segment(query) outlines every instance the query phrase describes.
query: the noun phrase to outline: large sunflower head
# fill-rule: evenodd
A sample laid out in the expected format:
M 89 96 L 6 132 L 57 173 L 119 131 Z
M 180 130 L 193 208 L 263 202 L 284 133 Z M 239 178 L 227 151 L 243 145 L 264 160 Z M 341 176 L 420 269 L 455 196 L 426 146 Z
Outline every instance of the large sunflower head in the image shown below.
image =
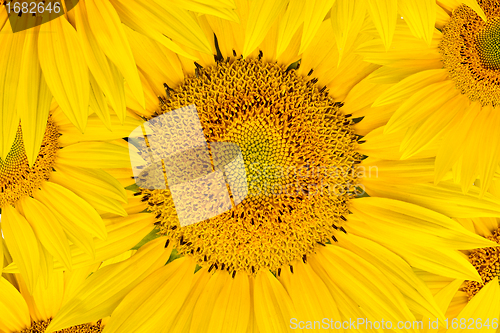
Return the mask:
M 487 20 L 483 20 L 474 10 L 463 4 L 454 10 L 449 21 L 443 28 L 443 36 L 439 48 L 442 54 L 444 67 L 449 71 L 451 79 L 455 81 L 456 87 L 473 101 L 478 101 L 484 106 L 490 105 L 494 107 L 500 104 L 500 2 L 496 0 L 482 0 L 477 2 L 485 13 Z
M 179 122 L 191 124 L 188 119 L 174 118 L 176 122 L 161 121 L 148 123 L 147 143 L 151 149 L 141 149 L 147 155 L 166 156 L 164 163 L 166 180 L 173 187 L 162 190 L 143 188 L 139 193 L 149 205 L 148 210 L 156 216 L 161 234 L 171 238 L 177 245 L 180 253 L 194 256 L 198 263 L 235 273 L 239 271 L 254 274 L 263 268 L 274 272 L 298 259 L 304 258 L 319 245 L 334 241 L 348 214 L 349 200 L 357 194 L 357 166 L 362 156 L 356 152 L 357 138 L 352 128 L 352 121 L 341 112 L 339 103 L 329 96 L 325 89 L 317 88 L 314 77 L 298 75 L 295 70 L 257 59 L 242 59 L 238 57 L 218 62 L 208 68 L 200 68 L 182 84 L 168 92 L 152 119 L 195 103 L 202 129 L 201 137 L 209 143 L 205 159 L 185 150 L 175 151 L 171 133 Z M 219 149 L 217 143 L 231 143 L 242 156 L 241 165 L 226 169 L 219 167 L 234 159 L 236 152 Z M 215 170 L 220 173 L 222 182 L 210 174 Z M 154 172 L 148 170 L 137 177 L 146 178 Z M 196 224 L 186 226 L 186 219 Z M 210 163 L 210 152 L 214 164 Z

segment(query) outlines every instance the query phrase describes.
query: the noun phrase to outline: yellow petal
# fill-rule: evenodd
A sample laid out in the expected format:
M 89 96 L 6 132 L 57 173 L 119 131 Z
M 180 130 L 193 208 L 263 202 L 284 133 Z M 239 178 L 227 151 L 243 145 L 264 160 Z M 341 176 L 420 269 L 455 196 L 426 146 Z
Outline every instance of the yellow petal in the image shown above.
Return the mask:
M 174 321 L 171 326 L 165 325 L 163 330 L 166 332 L 189 332 L 191 320 L 194 316 L 194 308 L 198 299 L 199 299 L 201 293 L 206 290 L 207 284 L 213 274 L 208 273 L 206 268 L 202 268 L 194 274 L 193 281 L 190 290 L 190 292 L 174 319 Z
M 363 309 L 368 318 L 379 320 L 382 318 L 394 322 L 408 320 L 415 320 L 413 314 L 409 311 L 399 290 L 393 285 L 387 282 L 386 277 L 374 266 L 366 260 L 347 250 L 336 246 L 321 247 L 317 254 L 320 261 L 322 261 L 329 274 L 330 278 Z M 414 329 L 405 330 L 411 332 L 417 332 Z
M 260 332 L 286 332 L 290 331 L 290 320 L 297 317 L 297 313 L 294 308 L 293 303 L 285 289 L 279 281 L 268 271 L 260 271 L 255 279 L 254 300 L 254 306 L 255 320 Z
M 70 220 L 79 227 L 101 239 L 105 239 L 107 235 L 106 229 L 104 223 L 93 207 L 88 204 L 88 203 L 69 190 L 57 184 L 50 182 L 46 182 L 42 185 L 42 189 L 35 194 L 35 198 L 39 200 L 49 208 Z
M 72 299 L 62 306 L 60 310 L 47 328 L 46 333 L 51 333 L 62 328 L 95 321 L 110 315 L 127 294 L 149 275 L 164 265 L 170 255 L 171 249 L 164 249 L 165 239 L 161 238 L 150 242 L 141 247 L 136 254 L 126 261 L 104 267 L 88 277 Z M 93 304 L 90 309 L 88 304 Z
M 45 131 L 47 120 L 52 99 L 52 95 L 43 77 L 38 58 L 38 27 L 31 32 L 26 34 L 21 61 L 21 66 L 19 76 L 19 88 L 17 97 L 18 113 L 21 119 L 23 131 L 23 140 L 29 164 L 33 165 L 40 149 Z
M 8 206 L 2 208 L 2 231 L 4 235 L 7 246 L 22 275 L 26 279 L 27 287 L 31 294 L 37 281 L 40 270 L 40 263 L 39 265 L 40 256 L 37 239 L 31 227 L 25 218 L 12 206 Z
M 319 29 L 321 24 L 324 20 L 326 15 L 330 10 L 334 4 L 335 0 L 305 0 L 306 4 L 304 10 L 304 25 L 300 49 L 299 53 L 302 53 L 310 44 Z
M 279 279 L 285 287 L 293 303 L 298 315 L 297 321 L 321 321 L 325 318 L 330 318 L 336 321 L 341 321 L 339 310 L 326 285 L 313 270 L 310 265 L 299 262 L 293 265 L 294 274 L 288 269 L 283 269 Z M 338 332 L 345 332 L 342 328 Z
M 122 216 L 128 215 L 120 203 L 127 203 L 127 197 L 124 189 L 116 179 L 104 171 L 97 169 L 92 169 L 74 168 L 59 166 L 54 173 L 51 174 L 51 181 L 64 187 L 72 191 L 90 204 L 95 208 L 99 210 L 116 214 Z
M 410 29 L 415 36 L 423 39 L 430 45 L 432 41 L 433 34 L 435 29 L 436 15 L 436 0 L 404 0 L 399 2 L 399 12 L 407 23 Z
M 214 310 L 214 306 L 217 298 L 227 284 L 230 277 L 228 273 L 224 271 L 216 271 L 211 277 L 196 303 L 195 307 L 193 311 L 199 314 L 192 317 L 191 331 L 198 332 L 206 332 L 209 326 L 210 320 Z
M 22 201 L 22 206 L 24 214 L 41 243 L 49 253 L 60 261 L 67 269 L 71 269 L 72 265 L 69 244 L 63 229 L 57 219 L 49 209 L 39 201 L 28 196 L 26 199 Z
M 433 69 L 431 70 L 426 70 L 410 76 L 402 80 L 385 91 L 377 98 L 373 104 L 374 107 L 405 101 L 418 91 L 432 84 L 445 81 L 449 74 L 447 70 L 443 69 Z
M 157 270 L 145 279 L 130 292 L 127 295 L 114 311 L 103 332 L 108 333 L 122 332 L 125 333 L 141 333 L 158 332 L 165 326 L 169 326 L 174 319 L 176 315 L 188 294 L 194 274 L 194 262 L 185 257 L 177 259 Z
M 26 303 L 21 295 L 16 288 L 12 285 L 4 278 L 0 275 L 0 313 L 2 313 L 2 319 L 0 322 L 0 331 L 5 332 L 18 332 L 31 326 L 31 321 L 27 304 Z
M 143 89 L 138 73 L 134 58 L 124 31 L 119 17 L 114 7 L 109 1 L 97 0 L 90 0 L 85 2 L 88 15 L 87 17 L 89 26 L 93 33 L 97 42 L 101 49 L 106 55 L 118 68 L 131 88 L 133 95 L 138 102 L 144 107 L 145 103 Z
M 468 6 L 472 9 L 485 21 L 487 21 L 487 18 L 483 10 L 479 5 L 477 1 L 478 0 L 460 0 L 460 2 Z
M 389 133 L 404 129 L 415 123 L 426 119 L 431 114 L 458 95 L 459 91 L 456 89 L 453 81 L 446 81 L 438 83 L 432 84 L 427 87 L 420 90 L 414 94 L 399 107 L 389 121 L 385 128 L 385 133 Z
M 239 19 L 237 15 L 233 10 L 236 7 L 233 2 L 229 7 L 223 6 L 218 5 L 211 1 L 195 0 L 197 1 L 187 0 L 172 0 L 171 3 L 176 6 L 196 13 L 212 15 L 227 20 L 233 21 L 239 23 Z
M 90 27 L 86 7 L 81 5 L 75 7 L 75 22 L 79 39 L 82 46 L 83 52 L 90 71 L 92 75 L 104 94 L 107 96 L 114 110 L 122 121 L 126 111 L 125 98 L 125 94 L 123 82 L 123 77 L 118 70 L 114 71 L 110 68 L 116 66 L 110 65 L 109 61 L 100 47 Z
M 469 332 L 470 326 L 483 332 L 496 332 L 498 327 L 498 319 L 500 315 L 500 304 L 498 301 L 500 297 L 500 290 L 498 277 L 496 277 L 485 285 L 467 304 L 454 321 L 458 323 L 458 329 L 451 327 L 445 332 L 462 333 Z M 487 320 L 489 326 L 485 326 Z M 466 325 L 461 325 L 464 321 Z M 450 327 L 453 323 L 453 320 L 450 324 Z
M 81 142 L 65 147 L 58 152 L 58 156 L 57 163 L 69 166 L 74 166 L 74 165 L 85 168 L 131 168 L 129 153 L 127 148 L 106 142 Z
M 297 31 L 304 20 L 304 7 L 306 2 L 302 0 L 290 0 L 284 15 L 280 20 L 279 23 L 278 35 L 276 47 L 277 47 L 277 58 L 284 52 Z
M 360 31 L 366 16 L 366 4 L 365 0 L 337 0 L 334 4 L 331 10 L 331 20 L 339 54 L 339 64 L 341 60 L 343 53 L 351 48 Z
M 222 289 L 215 302 L 212 315 L 207 332 L 219 333 L 225 332 L 229 333 L 236 332 L 245 332 L 249 323 L 250 307 L 250 291 L 248 274 L 243 273 L 234 275 L 236 276 L 229 280 L 227 284 Z
M 349 250 L 370 262 L 383 272 L 389 281 L 401 291 L 410 310 L 417 313 L 433 318 L 445 319 L 443 312 L 436 303 L 430 291 L 427 287 L 414 273 L 410 265 L 399 256 L 377 243 L 364 238 L 353 235 L 347 235 L 339 234 L 337 237 L 341 246 Z
M 397 17 L 398 0 L 366 0 L 368 7 L 368 11 L 385 46 L 386 50 L 390 48 L 396 26 L 398 15 Z
M 377 222 L 377 232 L 384 233 L 391 235 L 400 234 L 400 236 L 396 236 L 398 242 L 410 244 L 421 242 L 430 247 L 436 248 L 462 250 L 482 247 L 495 246 L 495 243 L 467 230 L 459 224 L 446 216 L 421 206 L 402 201 L 375 197 L 367 197 L 354 200 L 351 210 L 357 217 L 368 217 Z
M 71 121 L 82 133 L 85 129 L 87 120 L 90 94 L 89 75 L 82 48 L 79 41 L 77 33 L 73 27 L 63 16 L 52 20 L 41 25 L 38 40 L 38 53 L 40 64 L 45 80 L 53 95 L 66 115 Z
M 278 0 L 274 1 L 260 0 L 252 1 L 246 28 L 245 41 L 243 51 L 243 56 L 246 57 L 251 54 L 264 39 L 266 35 L 278 17 L 284 12 L 288 0 Z
M 92 74 L 89 75 L 90 81 L 91 91 L 90 95 L 89 106 L 90 108 L 89 113 L 95 113 L 101 120 L 108 130 L 111 130 L 111 123 L 110 116 L 106 99 L 105 95 L 99 86 L 97 82 Z M 125 116 L 122 113 L 121 116 Z
M 15 34 L 11 32 L 10 24 L 6 24 L 0 34 L 0 60 L 1 65 L 0 70 L 0 158 L 4 160 L 9 152 L 15 139 L 19 123 L 19 117 L 17 111 L 16 101 L 20 67 L 21 63 L 18 58 L 22 55 L 22 51 L 24 44 L 24 32 L 17 33 Z
M 160 14 L 157 8 L 150 9 L 151 4 L 146 2 L 147 6 L 135 1 L 125 0 L 118 0 L 113 2 L 113 5 L 120 17 L 124 25 L 160 43 L 170 50 L 191 60 L 197 60 L 197 58 L 184 50 L 181 46 L 167 37 L 172 33 L 172 26 L 175 27 L 170 21 L 163 18 L 164 11 Z M 189 33 L 189 30 L 180 28 L 179 31 Z M 179 42 L 182 41 L 183 37 L 181 37 Z M 193 37 L 186 36 L 188 39 Z

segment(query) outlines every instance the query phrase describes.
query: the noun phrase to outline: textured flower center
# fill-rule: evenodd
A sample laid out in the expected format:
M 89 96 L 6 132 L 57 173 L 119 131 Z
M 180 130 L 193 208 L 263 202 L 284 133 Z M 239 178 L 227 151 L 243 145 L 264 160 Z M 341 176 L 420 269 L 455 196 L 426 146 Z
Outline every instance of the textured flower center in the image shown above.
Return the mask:
M 95 325 L 91 324 L 83 324 L 56 331 L 54 333 L 101 333 L 104 328 L 98 321 Z M 50 322 L 50 320 L 46 321 L 38 321 L 32 323 L 31 327 L 24 329 L 18 333 L 44 333 Z
M 485 68 L 496 70 L 500 70 L 500 18 L 496 18 L 488 21 L 484 29 L 478 34 L 477 43 L 477 47 L 480 58 Z
M 485 284 L 494 279 L 495 277 L 500 276 L 500 247 L 491 247 L 489 248 L 484 248 L 473 250 L 469 256 L 469 260 L 479 273 L 483 281 L 483 283 L 475 281 L 466 281 L 464 290 L 467 294 L 470 301 L 473 296 L 479 292 Z M 493 235 L 486 238 L 500 244 L 500 228 L 495 231 Z
M 192 104 L 196 105 L 206 142 L 229 142 L 238 147 L 241 152 L 245 171 L 241 177 L 248 190 L 242 201 L 236 204 L 232 193 L 232 208 L 214 217 L 186 226 L 180 227 L 170 189 L 162 190 L 141 189 L 143 200 L 148 202 L 150 211 L 156 215 L 162 233 L 176 244 L 180 254 L 193 256 L 200 265 L 228 271 L 233 274 L 240 271 L 252 274 L 263 268 L 279 273 L 282 267 L 298 259 L 305 260 L 315 247 L 336 240 L 335 233 L 344 231 L 342 225 L 348 212 L 348 201 L 356 194 L 357 176 L 355 167 L 361 158 L 356 151 L 357 143 L 351 121 L 339 111 L 340 105 L 315 86 L 316 80 L 298 76 L 294 70 L 286 70 L 278 65 L 249 59 L 239 59 L 220 63 L 208 68 L 198 68 L 196 76 L 187 78 L 178 88 L 169 91 L 165 99 L 161 98 L 161 107 L 156 116 Z
M 49 179 L 49 175 L 55 160 L 58 149 L 58 140 L 59 134 L 55 125 L 50 118 L 49 118 L 39 154 L 33 166 L 30 167 L 28 161 L 23 142 L 21 127 L 20 125 L 14 142 L 5 160 L 0 159 L 0 208 L 13 204 L 22 198 L 27 196 L 31 196 L 34 190 L 38 189 L 41 183 Z
M 462 5 L 455 9 L 449 22 L 443 29 L 443 38 L 439 47 L 444 65 L 448 70 L 458 89 L 473 101 L 478 101 L 484 106 L 489 105 L 496 106 L 500 104 L 500 0 L 478 0 L 488 19 L 486 23 L 468 6 Z

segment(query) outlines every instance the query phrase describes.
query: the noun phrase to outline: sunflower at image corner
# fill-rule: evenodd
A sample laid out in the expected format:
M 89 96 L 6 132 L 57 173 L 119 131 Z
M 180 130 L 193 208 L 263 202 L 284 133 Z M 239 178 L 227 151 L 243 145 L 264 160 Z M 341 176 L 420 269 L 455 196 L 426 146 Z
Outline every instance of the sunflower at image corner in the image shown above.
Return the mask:
M 90 106 L 108 128 L 112 125 L 110 106 L 122 122 L 126 116 L 126 91 L 132 91 L 130 99 L 144 107 L 145 103 L 141 79 L 125 31 L 131 29 L 155 40 L 166 47 L 196 61 L 191 50 L 210 53 L 210 44 L 195 21 L 194 13 L 203 13 L 237 21 L 232 1 L 220 1 L 215 4 L 204 0 L 170 2 L 147 0 L 52 0 L 44 2 L 40 0 L 13 0 L 0 3 L 0 105 L 0 158 L 5 159 L 16 137 L 19 121 L 23 122 L 25 147 L 29 164 L 33 165 L 40 148 L 52 98 L 56 100 L 67 117 L 81 132 L 85 132 Z M 36 13 L 22 13 L 23 3 L 29 4 L 34 3 L 54 7 L 56 2 L 60 4 L 61 14 L 44 12 L 40 14 L 36 6 Z
M 278 52 L 281 27 L 287 23 L 279 19 L 279 13 L 290 8 L 277 3 L 238 1 L 237 12 L 243 24 L 235 24 L 211 17 L 199 16 L 198 20 L 209 36 L 218 36 L 212 45 L 214 57 L 202 57 L 195 63 L 132 31 L 128 35 L 138 65 L 145 78 L 147 110 L 130 106 L 147 121 L 192 104 L 196 106 L 206 142 L 233 142 L 242 150 L 249 195 L 238 205 L 219 215 L 181 228 L 170 189 L 136 188 L 136 196 L 147 204 L 147 214 L 133 214 L 156 219 L 158 238 L 149 243 L 171 255 L 168 263 L 147 277 L 120 274 L 122 268 L 112 267 L 102 275 L 103 282 L 94 281 L 78 292 L 61 310 L 65 320 L 56 315 L 47 329 L 47 333 L 84 322 L 77 317 L 94 301 L 104 308 L 86 316 L 86 322 L 97 320 L 112 309 L 112 315 L 103 332 L 173 332 L 180 331 L 277 332 L 289 330 L 291 318 L 306 320 L 365 318 L 382 318 L 396 322 L 424 315 L 444 320 L 444 316 L 428 290 L 412 271 L 413 267 L 456 279 L 480 280 L 473 267 L 457 250 L 495 246 L 492 242 L 467 231 L 449 217 L 500 216 L 500 200 L 488 192 L 482 201 L 471 195 L 462 194 L 459 187 L 446 179 L 444 188 L 433 185 L 433 160 L 429 150 L 409 162 L 385 158 L 398 154 L 398 137 L 386 142 L 380 128 L 368 134 L 360 141 L 356 131 L 365 120 L 355 124 L 349 114 L 372 103 L 374 95 L 360 100 L 358 86 L 363 85 L 368 75 L 379 67 L 365 62 L 350 49 L 345 51 L 340 62 L 331 21 L 320 16 L 308 47 L 299 55 L 301 36 L 306 30 L 298 29 L 282 51 Z M 106 293 L 107 288 L 128 288 L 132 288 L 120 302 Z M 314 167 L 338 167 L 338 173 L 307 172 Z M 272 173 L 267 166 L 279 166 L 286 170 L 307 171 L 303 173 Z M 356 46 L 373 38 L 363 32 L 356 41 Z M 369 196 L 358 197 L 353 189 L 363 186 Z M 363 168 L 379 170 L 373 177 L 358 172 Z M 342 194 L 327 190 L 327 186 L 347 190 Z M 162 140 L 161 131 L 157 132 L 147 139 Z M 394 192 L 379 194 L 384 188 L 390 188 Z M 480 190 L 474 186 L 470 191 L 476 195 Z
M 123 126 L 117 116 L 111 116 L 114 132 L 106 129 L 95 114 L 90 116 L 86 134 L 81 134 L 67 119 L 58 107 L 49 116 L 40 151 L 33 166 L 29 165 L 22 137 L 22 131 L 19 125 L 15 141 L 5 159 L 0 159 L 0 191 L 1 231 L 14 262 L 4 272 L 22 272 L 29 292 L 33 291 L 38 281 L 52 268 L 69 270 L 89 263 L 102 261 L 130 249 L 152 230 L 152 221 L 137 221 L 126 217 L 129 211 L 137 212 L 143 209 L 129 200 L 129 195 L 120 182 L 122 177 L 130 178 L 131 173 L 127 147 L 121 138 L 139 123 L 136 119 L 127 117 Z M 128 200 L 131 205 L 127 210 L 122 207 Z M 119 222 L 115 219 L 120 216 L 125 218 Z
M 473 281 L 461 279 L 452 279 L 417 270 L 417 274 L 429 287 L 438 302 L 446 307 L 445 317 L 450 318 L 450 328 L 452 318 L 456 318 L 456 325 L 462 324 L 479 329 L 495 331 L 500 325 L 500 286 L 499 282 L 500 270 L 500 256 L 498 244 L 500 244 L 500 219 L 491 217 L 485 218 L 457 219 L 460 223 L 470 231 L 496 243 L 496 247 L 483 248 L 464 251 L 470 261 L 481 277 L 481 281 Z
M 28 291 L 25 279 L 19 274 L 5 274 L 0 277 L 0 307 L 1 311 L 0 332 L 5 333 L 44 333 L 54 316 L 59 313 L 60 309 L 72 296 L 76 292 L 90 280 L 98 278 L 103 268 L 113 264 L 121 265 L 125 262 L 136 261 L 136 269 L 148 274 L 155 269 L 154 265 L 149 265 L 143 262 L 138 262 L 144 252 L 152 251 L 151 246 L 144 246 L 136 258 L 130 258 L 135 251 L 127 251 L 111 259 L 88 266 L 77 268 L 71 271 L 49 270 L 45 280 L 41 280 L 32 292 Z M 57 333 L 100 333 L 105 326 L 109 316 L 103 316 L 101 319 L 62 329 Z M 4 253 L 0 247 L 0 267 L 4 258 L 8 264 L 12 259 L 9 252 L 4 247 Z M 84 313 L 82 317 L 85 322 Z
M 428 45 L 412 36 L 410 28 L 405 19 L 398 22 L 391 49 L 385 53 L 382 41 L 372 41 L 359 46 L 358 52 L 366 60 L 383 66 L 372 75 L 372 80 L 380 94 L 371 107 L 379 112 L 378 121 L 387 123 L 384 130 L 386 134 L 405 135 L 400 147 L 402 159 L 407 159 L 430 147 L 436 150 L 436 183 L 446 178 L 449 171 L 453 170 L 454 180 L 462 184 L 463 191 L 467 192 L 476 180 L 480 180 L 483 193 L 489 188 L 499 164 L 499 137 L 490 133 L 497 133 L 500 126 L 500 39 L 500 0 L 480 0 L 461 3 L 453 1 L 439 1 L 428 13 L 437 13 L 432 42 Z

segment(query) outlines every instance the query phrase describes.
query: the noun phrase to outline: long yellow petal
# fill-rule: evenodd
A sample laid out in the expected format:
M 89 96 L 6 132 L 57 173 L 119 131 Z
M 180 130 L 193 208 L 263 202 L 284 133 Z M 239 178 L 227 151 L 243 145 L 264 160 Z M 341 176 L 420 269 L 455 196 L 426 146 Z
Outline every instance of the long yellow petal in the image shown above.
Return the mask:
M 372 263 L 383 272 L 389 281 L 393 284 L 401 291 L 410 310 L 417 313 L 433 318 L 445 319 L 443 312 L 436 303 L 430 291 L 420 279 L 414 273 L 410 265 L 399 256 L 377 243 L 364 238 L 353 235 L 346 235 L 340 234 L 337 236 L 340 245 Z
M 170 256 L 171 248 L 164 250 L 165 239 L 161 238 L 150 242 L 141 247 L 136 254 L 126 261 L 107 266 L 97 271 L 86 279 L 84 284 L 75 292 L 75 296 L 65 304 L 61 308 L 50 324 L 47 328 L 46 333 L 51 333 L 62 328 L 95 321 L 110 315 L 127 294 L 149 275 L 164 265 Z M 92 304 L 91 309 L 87 304 Z
M 297 317 L 297 313 L 289 296 L 282 284 L 268 271 L 262 271 L 257 274 L 254 287 L 254 306 L 255 320 L 260 332 L 300 332 L 300 329 L 291 330 L 290 326 L 290 320 Z
M 305 0 L 306 4 L 304 10 L 304 24 L 301 45 L 299 53 L 302 53 L 310 44 L 319 29 L 322 22 L 323 22 L 326 15 L 331 9 L 336 0 Z
M 29 164 L 33 165 L 40 149 L 45 131 L 47 120 L 52 99 L 52 95 L 45 81 L 39 64 L 38 55 L 38 28 L 34 28 L 30 33 L 26 33 L 21 61 L 21 66 L 19 74 L 19 86 L 17 98 L 18 112 L 21 120 L 23 131 L 23 140 Z
M 234 278 L 229 280 L 220 293 L 217 298 L 214 305 L 212 314 L 207 332 L 219 333 L 228 332 L 226 333 L 239 332 L 246 332 L 249 321 L 250 310 L 250 288 L 248 275 L 243 273 L 244 274 L 237 274 Z
M 15 139 L 19 123 L 19 117 L 17 111 L 16 101 L 18 88 L 19 74 L 21 62 L 19 60 L 24 44 L 24 32 L 14 34 L 11 30 L 10 24 L 6 24 L 0 34 L 0 60 L 1 63 L 0 70 L 0 158 L 4 160 L 9 152 Z
M 177 259 L 157 270 L 146 278 L 129 293 L 127 295 L 114 311 L 103 332 L 106 333 L 114 333 L 118 332 L 129 333 L 141 333 L 158 332 L 165 326 L 169 326 L 174 319 L 176 315 L 188 294 L 194 274 L 195 263 L 185 257 Z
M 283 269 L 279 279 L 285 287 L 293 303 L 298 315 L 297 321 L 321 321 L 325 318 L 330 318 L 336 321 L 341 321 L 341 319 L 338 307 L 325 284 L 317 274 L 313 270 L 309 264 L 305 264 L 298 262 L 293 265 L 293 273 L 288 269 Z M 338 332 L 345 332 L 341 327 Z
M 123 23 L 128 27 L 160 43 L 170 50 L 191 60 L 197 60 L 197 58 L 184 50 L 181 46 L 167 37 L 172 32 L 172 28 L 170 26 L 171 22 L 161 16 L 165 13 L 160 13 L 156 10 L 132 0 L 114 0 L 113 5 L 120 17 Z M 190 33 L 187 29 L 179 29 L 186 31 Z M 203 46 L 204 50 L 207 46 Z M 188 40 L 191 37 L 187 36 Z M 183 39 L 181 38 L 179 42 Z
M 11 254 L 21 273 L 26 280 L 28 291 L 32 293 L 38 278 L 40 270 L 40 256 L 37 239 L 30 225 L 24 217 L 12 206 L 8 206 L 2 208 L 2 231 L 4 235 L 7 246 Z
M 277 47 L 277 57 L 279 57 L 287 48 L 296 32 L 304 20 L 304 11 L 305 1 L 299 0 L 290 0 L 284 15 L 279 21 L 278 36 L 276 47 Z
M 120 72 L 114 73 L 110 67 L 109 61 L 103 51 L 100 47 L 90 27 L 86 7 L 82 5 L 75 7 L 75 23 L 77 28 L 78 36 L 82 45 L 83 53 L 87 62 L 90 71 L 96 82 L 104 93 L 108 98 L 113 109 L 122 121 L 126 111 L 125 98 L 125 94 L 123 82 L 123 77 Z
M 211 277 L 203 291 L 201 293 L 197 301 L 193 311 L 199 315 L 193 316 L 190 330 L 196 332 L 206 332 L 208 329 L 211 317 L 213 313 L 216 300 L 226 285 L 230 277 L 228 273 L 224 271 L 216 271 Z
M 53 95 L 66 115 L 71 121 L 81 132 L 85 131 L 89 107 L 90 89 L 88 68 L 83 54 L 83 50 L 80 44 L 77 33 L 71 24 L 63 16 L 45 23 L 41 25 L 38 40 L 38 56 L 45 80 Z
M 390 48 L 396 26 L 397 20 L 397 16 L 398 0 L 366 0 L 368 7 L 368 11 L 385 46 L 386 50 Z
M 79 227 L 101 239 L 105 239 L 107 236 L 107 232 L 103 221 L 92 206 L 71 191 L 57 184 L 50 182 L 45 182 L 42 187 L 42 189 L 35 194 L 35 198 L 39 200 L 50 209 L 71 220 Z
M 432 41 L 433 34 L 435 29 L 436 15 L 436 0 L 404 0 L 399 2 L 399 12 L 407 23 L 410 29 L 415 36 L 423 39 L 430 45 Z
M 459 93 L 453 81 L 446 81 L 432 84 L 425 88 L 420 90 L 414 94 L 398 108 L 385 127 L 385 132 L 389 133 L 406 128 L 413 124 L 426 119 L 427 116 L 448 102 Z
M 113 63 L 117 66 L 132 90 L 133 96 L 144 108 L 145 104 L 143 89 L 138 73 L 134 58 L 124 31 L 119 17 L 114 7 L 109 1 L 96 0 L 85 1 L 85 5 L 88 15 L 88 23 L 100 48 Z
M 334 4 L 331 10 L 331 20 L 339 54 L 339 64 L 345 51 L 349 50 L 352 47 L 357 36 L 360 31 L 366 16 L 366 4 L 365 0 L 337 0 Z
M 360 306 L 369 318 L 377 320 L 383 319 L 395 322 L 403 320 L 415 320 L 413 315 L 409 310 L 405 303 L 402 295 L 394 285 L 388 283 L 384 275 L 373 265 L 364 259 L 349 251 L 336 246 L 327 246 L 320 249 L 317 254 L 319 260 L 321 260 L 328 270 L 330 278 Z M 407 332 L 416 332 L 416 329 L 408 329 Z
M 19 332 L 26 328 L 31 326 L 31 321 L 27 304 L 26 303 L 21 295 L 16 288 L 12 285 L 4 278 L 0 275 L 0 311 L 2 319 L 0 322 L 0 331 L 5 332 Z
M 400 236 L 396 236 L 398 242 L 406 242 L 409 244 L 414 244 L 418 242 L 424 242 L 426 246 L 447 249 L 463 250 L 484 247 L 495 246 L 496 243 L 488 240 L 474 233 L 469 231 L 459 224 L 446 216 L 429 209 L 417 205 L 402 201 L 375 197 L 367 197 L 354 200 L 351 210 L 357 217 L 368 217 L 377 222 L 377 232 L 383 232 L 391 235 L 400 234 Z
M 251 54 L 264 39 L 269 30 L 281 13 L 283 13 L 286 7 L 288 0 L 278 0 L 274 1 L 260 0 L 255 0 L 251 5 L 245 33 L 245 41 L 243 51 L 243 56 L 246 57 Z
M 58 156 L 57 163 L 64 165 L 71 166 L 75 165 L 86 168 L 130 168 L 131 166 L 129 152 L 127 148 L 112 143 L 104 142 L 81 142 L 65 147 L 58 152 Z
M 373 104 L 374 107 L 405 101 L 415 93 L 420 90 L 432 84 L 445 81 L 449 74 L 447 70 L 443 69 L 433 69 L 429 70 L 426 70 L 410 76 L 402 80 L 385 91 L 377 98 Z
M 70 270 L 72 266 L 70 249 L 68 241 L 63 229 L 57 219 L 49 209 L 39 201 L 28 196 L 22 203 L 22 209 L 27 220 L 30 224 L 41 243 L 51 255 L 58 259 L 60 262 L 64 264 L 65 268 Z

